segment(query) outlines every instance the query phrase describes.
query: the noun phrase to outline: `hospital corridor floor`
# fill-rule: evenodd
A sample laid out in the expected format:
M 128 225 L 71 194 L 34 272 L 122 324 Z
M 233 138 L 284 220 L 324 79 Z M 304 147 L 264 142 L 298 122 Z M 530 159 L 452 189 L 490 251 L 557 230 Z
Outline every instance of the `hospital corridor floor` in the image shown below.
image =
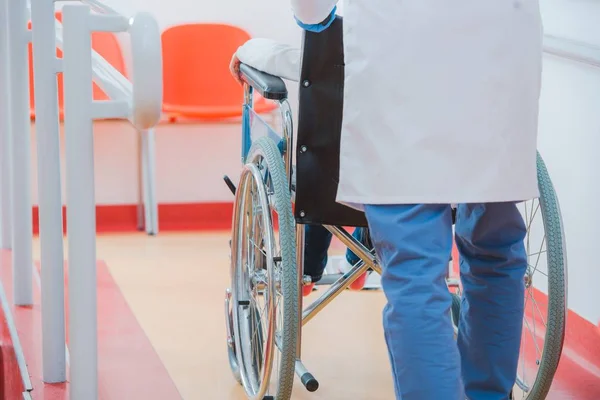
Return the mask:
M 153 238 L 140 233 L 124 234 L 99 234 L 97 241 L 97 258 L 104 263 L 114 285 L 124 297 L 123 307 L 130 309 L 132 319 L 140 327 L 139 331 L 150 344 L 149 349 L 155 353 L 180 396 L 186 400 L 245 400 L 244 393 L 231 374 L 227 358 L 223 300 L 229 277 L 228 232 L 180 233 L 164 232 Z M 382 331 L 381 312 L 385 302 L 384 294 L 380 291 L 344 292 L 304 327 L 302 345 L 303 361 L 320 383 L 318 392 L 308 393 L 297 379 L 292 399 L 299 400 L 393 400 L 394 396 L 389 364 Z M 549 395 L 548 400 L 576 399 L 569 394 L 569 385 L 563 382 Z M 99 286 L 98 301 L 100 309 L 103 301 L 103 288 Z M 39 240 L 35 239 L 35 259 L 39 260 Z M 332 251 L 340 255 L 344 250 L 337 242 Z M 153 382 L 154 376 L 138 377 L 138 381 Z M 324 289 L 320 288 L 310 298 L 317 295 Z M 599 387 L 590 389 L 598 394 Z M 558 381 L 563 376 L 559 368 Z

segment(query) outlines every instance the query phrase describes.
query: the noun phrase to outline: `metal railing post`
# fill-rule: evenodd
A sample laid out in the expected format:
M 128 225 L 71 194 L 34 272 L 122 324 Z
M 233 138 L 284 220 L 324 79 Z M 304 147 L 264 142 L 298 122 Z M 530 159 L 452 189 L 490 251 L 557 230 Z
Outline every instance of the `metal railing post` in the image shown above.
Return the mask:
M 80 5 L 65 5 L 63 9 L 64 32 L 63 41 L 63 59 L 64 81 L 66 169 L 68 254 L 69 264 L 69 305 L 70 369 L 70 399 L 75 400 L 94 400 L 98 399 L 97 292 L 96 265 L 96 236 L 92 107 L 93 96 L 92 89 L 91 24 L 90 6 Z
M 10 106 L 11 100 L 9 87 L 9 68 L 8 25 L 8 0 L 0 0 L 0 87 L 6 89 L 0 91 L 0 183 L 1 187 L 0 192 L 0 249 L 8 249 L 12 248 L 12 235 L 11 190 L 12 186 L 11 165 L 11 152 L 10 119 L 11 115 Z
M 60 163 L 59 112 L 57 82 L 57 76 L 59 61 L 56 56 L 54 0 L 32 0 L 31 7 L 35 101 L 38 172 L 39 229 L 41 252 L 41 284 L 43 380 L 49 383 L 66 382 L 65 327 L 64 288 L 64 265 Z
M 31 144 L 28 53 L 29 33 L 27 28 L 28 20 L 28 13 L 26 1 L 18 0 L 8 0 L 9 56 L 10 64 L 10 76 L 9 89 L 11 97 L 11 117 L 12 193 L 12 242 L 13 292 L 14 304 L 18 306 L 27 306 L 33 304 L 33 271 L 32 248 L 33 230 L 32 211 L 31 174 Z

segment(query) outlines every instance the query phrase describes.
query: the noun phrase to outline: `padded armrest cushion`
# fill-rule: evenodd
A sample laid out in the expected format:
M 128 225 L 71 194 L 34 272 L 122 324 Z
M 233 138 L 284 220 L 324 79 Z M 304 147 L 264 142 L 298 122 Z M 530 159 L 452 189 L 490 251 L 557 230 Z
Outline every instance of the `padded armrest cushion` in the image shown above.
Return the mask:
M 287 98 L 287 89 L 284 81 L 280 78 L 258 70 L 245 64 L 240 64 L 240 71 L 242 79 L 260 93 L 264 98 L 272 100 L 283 100 Z

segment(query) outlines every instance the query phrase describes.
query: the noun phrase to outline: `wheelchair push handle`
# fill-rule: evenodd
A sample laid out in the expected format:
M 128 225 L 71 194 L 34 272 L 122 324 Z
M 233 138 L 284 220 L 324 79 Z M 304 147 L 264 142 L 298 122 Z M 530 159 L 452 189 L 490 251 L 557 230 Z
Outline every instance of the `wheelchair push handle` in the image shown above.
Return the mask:
M 284 82 L 281 78 L 258 70 L 245 64 L 240 64 L 240 72 L 242 80 L 249 85 L 255 90 L 259 92 L 262 97 L 271 100 L 281 101 L 286 99 L 288 95 L 286 86 Z

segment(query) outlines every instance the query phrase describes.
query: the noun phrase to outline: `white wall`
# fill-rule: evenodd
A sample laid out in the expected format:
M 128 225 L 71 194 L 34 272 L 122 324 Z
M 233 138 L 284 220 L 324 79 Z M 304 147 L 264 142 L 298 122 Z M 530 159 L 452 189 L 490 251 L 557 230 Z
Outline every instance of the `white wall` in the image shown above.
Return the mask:
M 561 205 L 566 232 L 569 266 L 569 305 L 595 324 L 600 323 L 600 295 L 597 290 L 600 279 L 600 268 L 598 268 L 598 239 L 600 235 L 600 221 L 598 203 L 600 196 L 600 97 L 600 70 L 549 56 L 545 62 L 540 128 L 539 148 L 548 165 Z
M 237 124 L 193 124 L 161 125 L 156 129 L 157 197 L 160 203 L 230 202 L 234 199 L 221 178 L 227 173 L 236 182 L 241 169 L 240 153 L 241 141 L 241 127 Z M 138 200 L 137 182 L 138 176 L 137 168 L 136 131 L 126 122 L 118 121 L 96 122 L 94 128 L 96 202 L 101 205 L 136 204 Z M 34 204 L 37 204 L 37 171 L 35 133 L 32 142 L 33 174 L 32 191 Z M 61 131 L 61 147 L 63 191 L 63 204 L 65 199 L 64 170 L 64 136 Z
M 155 15 L 161 28 L 164 29 L 172 25 L 190 22 L 218 22 L 234 24 L 243 28 L 255 37 L 267 37 L 279 40 L 292 45 L 300 43 L 300 30 L 294 23 L 289 1 L 285 0 L 222 0 L 218 1 L 202 0 L 104 0 L 105 3 L 126 14 L 132 14 L 138 11 L 148 11 Z
M 570 268 L 569 283 L 569 301 L 572 308 L 596 325 L 600 320 L 600 294 L 597 289 L 600 278 L 597 253 L 600 224 L 598 201 L 600 195 L 600 69 L 546 55 L 544 62 L 543 90 L 541 101 L 539 147 L 546 160 L 560 198 L 566 228 Z M 158 198 L 161 203 L 232 201 L 231 195 L 220 178 L 226 173 L 236 180 L 240 169 L 239 151 L 240 127 L 236 124 L 223 125 L 186 125 L 175 128 L 160 126 L 157 137 Z M 293 21 L 287 0 L 210 0 L 107 0 L 110 4 L 128 13 L 144 10 L 154 13 L 163 29 L 175 23 L 196 21 L 233 23 L 245 28 L 254 36 L 271 38 L 298 45 L 301 33 Z M 131 204 L 137 201 L 134 133 L 124 126 L 100 125 L 96 135 L 97 199 L 100 204 Z M 546 34 L 600 46 L 600 0 L 541 0 Z M 294 105 L 297 92 L 291 85 L 290 96 Z
M 553 56 L 546 56 L 544 62 L 543 88 L 541 100 L 539 148 L 546 160 L 560 200 L 566 232 L 569 266 L 569 307 L 573 309 L 594 324 L 600 323 L 600 295 L 598 288 L 600 273 L 598 266 L 598 239 L 600 235 L 600 212 L 598 206 L 600 192 L 600 69 Z M 544 30 L 549 34 L 593 45 L 600 46 L 600 0 L 543 0 Z
M 540 0 L 541 2 L 545 32 L 552 35 L 566 38 L 600 46 L 600 26 L 597 24 L 600 19 L 600 2 L 597 0 Z

